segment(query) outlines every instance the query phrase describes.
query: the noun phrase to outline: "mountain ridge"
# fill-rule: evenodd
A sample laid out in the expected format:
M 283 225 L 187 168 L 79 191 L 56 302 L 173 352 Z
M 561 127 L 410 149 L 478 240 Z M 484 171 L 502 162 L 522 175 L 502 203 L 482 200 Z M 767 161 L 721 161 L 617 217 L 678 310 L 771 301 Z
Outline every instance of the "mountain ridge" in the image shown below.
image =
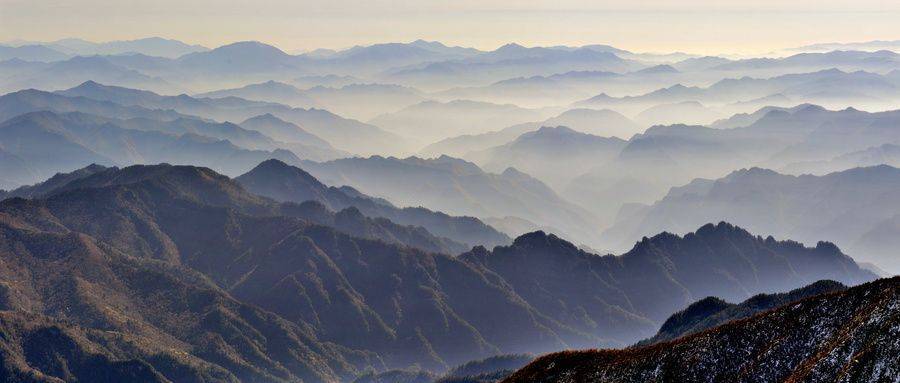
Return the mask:
M 740 382 L 825 381 L 838 377 L 852 381 L 889 380 L 897 376 L 900 366 L 892 355 L 898 354 L 897 343 L 889 340 L 897 334 L 899 277 L 875 281 L 839 292 L 820 295 L 749 318 L 733 322 L 670 342 L 623 350 L 601 350 L 571 351 L 544 356 L 505 379 L 503 383 L 564 381 L 633 382 L 660 379 L 690 382 L 727 380 Z M 818 345 L 809 348 L 809 342 Z

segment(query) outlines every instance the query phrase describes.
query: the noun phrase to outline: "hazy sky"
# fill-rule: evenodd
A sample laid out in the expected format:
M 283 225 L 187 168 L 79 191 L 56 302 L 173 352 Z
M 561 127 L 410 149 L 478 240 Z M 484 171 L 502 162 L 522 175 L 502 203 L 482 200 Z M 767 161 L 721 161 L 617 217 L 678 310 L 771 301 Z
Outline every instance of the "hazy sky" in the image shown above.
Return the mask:
M 780 48 L 818 42 L 847 42 L 879 39 L 900 40 L 900 1 L 772 0 L 741 1 L 713 0 L 651 1 L 523 0 L 514 1 L 486 0 L 426 1 L 400 0 L 262 0 L 248 1 L 226 0 L 110 0 L 0 0 L 0 42 L 14 39 L 43 40 L 77 37 L 98 41 L 160 36 L 213 47 L 239 40 L 260 40 L 289 51 L 321 47 L 340 48 L 357 44 L 424 39 L 488 49 L 510 42 L 532 45 L 578 45 L 596 43 L 610 44 L 636 51 L 685 51 L 695 53 L 761 53 Z

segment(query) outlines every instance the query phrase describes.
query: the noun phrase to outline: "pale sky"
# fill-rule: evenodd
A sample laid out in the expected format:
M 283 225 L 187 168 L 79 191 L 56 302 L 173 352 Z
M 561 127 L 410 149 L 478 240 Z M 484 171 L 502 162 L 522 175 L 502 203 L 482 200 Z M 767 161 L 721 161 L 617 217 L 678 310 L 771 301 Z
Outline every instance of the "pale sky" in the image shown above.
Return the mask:
M 419 39 L 438 40 L 449 44 L 491 49 L 510 41 L 526 45 L 565 45 L 608 44 L 638 52 L 671 52 L 747 54 L 763 53 L 782 48 L 821 42 L 850 42 L 872 40 L 900 40 L 900 1 L 774 0 L 739 1 L 691 0 L 674 1 L 652 0 L 613 1 L 609 0 L 458 0 L 454 1 L 376 0 L 361 1 L 339 0 L 124 0 L 112 1 L 90 0 L 0 0 L 0 41 L 19 39 L 46 41 L 69 37 L 103 41 L 159 36 L 214 47 L 234 41 L 259 40 L 289 51 L 319 48 L 342 48 L 354 45 Z

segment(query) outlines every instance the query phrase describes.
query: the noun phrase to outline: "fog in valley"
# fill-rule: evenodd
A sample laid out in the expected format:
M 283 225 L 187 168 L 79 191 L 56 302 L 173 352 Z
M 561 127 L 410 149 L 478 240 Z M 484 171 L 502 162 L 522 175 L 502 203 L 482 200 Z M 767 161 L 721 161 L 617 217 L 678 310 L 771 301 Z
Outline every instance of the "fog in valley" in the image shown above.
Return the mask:
M 77 353 L 101 349 L 105 359 L 74 367 L 61 381 L 90 381 L 89 367 L 137 357 L 147 367 L 107 368 L 159 381 L 361 382 L 474 382 L 555 381 L 530 367 L 512 374 L 543 353 L 579 348 L 622 348 L 640 341 L 658 343 L 817 294 L 868 294 L 849 286 L 900 273 L 900 41 L 820 42 L 745 54 L 693 54 L 679 46 L 653 51 L 601 44 L 529 44 L 513 41 L 490 48 L 419 39 L 295 51 L 267 41 L 237 41 L 218 46 L 197 43 L 156 37 L 107 41 L 18 39 L 0 43 L 0 323 L 11 350 L 0 371 L 51 371 L 54 361 L 35 361 L 26 350 L 35 323 L 78 323 L 65 332 Z M 691 308 L 719 313 L 687 324 Z M 70 268 L 52 257 L 77 259 L 85 265 Z M 829 295 L 822 305 L 836 305 L 842 295 Z M 49 335 L 32 342 L 62 343 Z

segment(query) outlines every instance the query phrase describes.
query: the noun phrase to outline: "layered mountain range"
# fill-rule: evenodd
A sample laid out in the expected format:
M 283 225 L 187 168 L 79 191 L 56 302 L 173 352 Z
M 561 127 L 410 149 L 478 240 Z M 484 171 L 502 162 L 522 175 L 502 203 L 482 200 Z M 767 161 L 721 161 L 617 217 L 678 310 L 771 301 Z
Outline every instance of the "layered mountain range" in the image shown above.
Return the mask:
M 277 201 L 301 203 L 312 201 L 317 202 L 331 210 L 340 210 L 352 207 L 371 217 L 382 217 L 403 225 L 420 226 L 437 235 L 471 246 L 478 245 L 490 247 L 507 244 L 511 241 L 508 237 L 473 217 L 455 217 L 423 208 L 397 208 L 387 201 L 365 195 L 348 186 L 339 187 L 330 187 L 323 184 L 304 170 L 274 159 L 263 162 L 249 172 L 234 179 L 249 192 L 271 198 Z
M 893 41 L 812 45 L 751 57 L 633 52 L 607 45 L 527 46 L 511 43 L 489 51 L 422 40 L 290 53 L 259 41 L 241 41 L 211 48 L 160 38 L 97 43 L 73 38 L 46 42 L 18 40 L 0 44 L 0 382 L 71 382 L 454 383 L 624 381 L 895 381 L 898 377 L 897 273 L 900 230 L 900 110 L 900 59 Z
M 194 98 L 186 95 L 172 96 L 162 96 L 151 92 L 112 86 L 107 86 L 92 82 L 87 82 L 76 87 L 58 93 L 72 97 L 83 97 L 95 100 L 112 102 L 126 106 L 136 106 L 156 110 L 173 110 L 180 113 L 220 121 L 240 122 L 259 115 L 271 114 L 285 121 L 295 124 L 341 149 L 363 154 L 396 151 L 402 144 L 402 139 L 375 126 L 338 116 L 326 110 L 295 108 L 281 104 L 252 101 L 234 97 L 220 98 Z
M 776 236 L 810 242 L 828 238 L 861 260 L 875 262 L 892 271 L 900 270 L 896 255 L 896 238 L 900 237 L 897 224 L 900 205 L 896 191 L 900 184 L 900 170 L 886 165 L 853 169 L 821 176 L 791 176 L 759 168 L 743 169 L 716 180 L 698 179 L 682 187 L 674 188 L 661 200 L 650 206 L 635 208 L 627 214 L 623 213 L 620 218 L 604 235 L 610 243 L 618 242 L 625 246 L 635 238 L 665 230 L 680 233 L 692 231 L 693 227 L 714 217 L 724 219 L 752 230 L 766 230 Z
M 608 204 L 618 207 L 625 203 L 646 203 L 662 199 L 671 187 L 684 185 L 697 178 L 713 179 L 723 177 L 735 170 L 756 166 L 776 169 L 793 167 L 797 164 L 825 161 L 900 140 L 896 111 L 871 113 L 850 108 L 837 111 L 828 110 L 814 105 L 803 105 L 791 108 L 766 107 L 752 114 L 734 116 L 711 127 L 683 125 L 656 126 L 639 135 L 634 136 L 615 158 L 574 179 L 561 194 L 570 200 L 585 206 L 601 206 Z M 833 162 L 837 167 L 828 171 L 847 170 L 839 167 L 840 162 Z
M 420 366 L 438 371 L 455 364 L 499 353 L 543 352 L 590 345 L 628 343 L 651 334 L 665 315 L 712 291 L 726 291 L 729 298 L 744 298 L 755 293 L 801 286 L 826 277 L 852 284 L 875 278 L 828 243 L 811 249 L 795 243 L 765 240 L 728 225 L 708 226 L 685 238 L 664 235 L 643 241 L 626 255 L 602 257 L 586 253 L 555 237 L 537 233 L 518 238 L 511 246 L 488 250 L 480 246 L 459 258 L 428 251 L 415 235 L 402 236 L 401 226 L 354 212 L 309 208 L 309 204 L 280 203 L 248 193 L 239 183 L 200 167 L 160 165 L 105 169 L 97 167 L 58 177 L 35 187 L 0 203 L 4 287 L 5 329 L 5 376 L 40 381 L 51 379 L 163 381 L 168 380 L 217 381 L 327 381 L 347 379 L 368 368 Z M 691 275 L 712 273 L 697 268 L 701 247 L 720 253 L 717 264 L 706 264 L 728 278 L 695 280 Z M 543 294 L 518 281 L 531 272 L 548 277 Z M 676 275 L 663 266 L 659 280 L 637 276 L 632 272 L 675 262 Z M 587 272 L 584 278 L 548 273 L 551 266 L 577 269 Z M 592 291 L 605 284 L 617 293 L 572 295 L 571 290 Z M 596 279 L 606 267 L 615 279 Z M 357 216 L 355 223 L 346 223 L 346 215 Z M 806 265 L 802 270 L 789 266 L 796 262 Z M 558 309 L 563 298 L 570 309 Z
M 544 183 L 514 168 L 508 168 L 499 173 L 486 172 L 471 162 L 446 156 L 430 159 L 414 157 L 401 158 L 373 156 L 368 158 L 350 158 L 318 163 L 304 162 L 303 168 L 329 185 L 348 185 L 372 195 L 384 198 L 400 206 L 424 206 L 451 214 L 473 216 L 482 218 L 515 216 L 529 221 L 555 227 L 561 230 L 559 234 L 576 241 L 590 242 L 597 225 L 587 211 L 563 199 Z

